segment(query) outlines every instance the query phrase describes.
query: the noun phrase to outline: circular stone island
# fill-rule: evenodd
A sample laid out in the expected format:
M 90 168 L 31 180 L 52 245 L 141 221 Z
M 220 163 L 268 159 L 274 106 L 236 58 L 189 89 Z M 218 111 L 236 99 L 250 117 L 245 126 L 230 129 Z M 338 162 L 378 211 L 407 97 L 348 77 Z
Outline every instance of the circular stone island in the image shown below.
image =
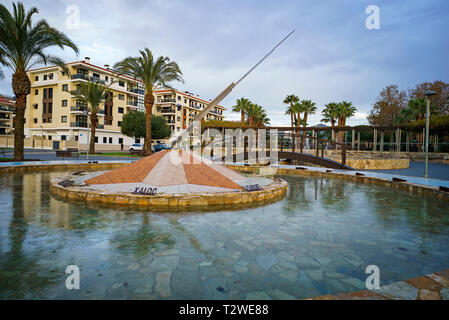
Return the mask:
M 156 210 L 156 211 L 169 210 L 180 211 L 192 209 L 196 210 L 240 208 L 260 205 L 280 200 L 286 194 L 287 184 L 284 180 L 273 177 L 253 176 L 243 175 L 189 151 L 181 150 L 177 151 L 161 151 L 143 159 L 110 171 L 80 172 L 53 179 L 50 187 L 51 193 L 64 198 L 82 201 L 89 203 L 110 206 L 127 206 L 132 208 Z

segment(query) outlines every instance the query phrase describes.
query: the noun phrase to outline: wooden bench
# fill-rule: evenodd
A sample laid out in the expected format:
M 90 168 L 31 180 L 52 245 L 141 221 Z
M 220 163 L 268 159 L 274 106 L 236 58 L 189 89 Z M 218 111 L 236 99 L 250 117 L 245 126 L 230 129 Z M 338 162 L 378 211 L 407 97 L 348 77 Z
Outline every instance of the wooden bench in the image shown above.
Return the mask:
M 66 151 L 68 151 L 72 152 L 72 156 L 75 157 L 77 158 L 75 159 L 78 159 L 79 153 L 79 152 L 78 148 L 66 148 Z
M 71 158 L 72 156 L 72 151 L 64 150 L 60 150 L 56 151 L 56 157 L 62 157 L 63 159 L 66 158 Z
M 139 156 L 143 155 L 143 151 L 139 150 L 130 150 L 129 153 L 131 155 L 139 155 Z

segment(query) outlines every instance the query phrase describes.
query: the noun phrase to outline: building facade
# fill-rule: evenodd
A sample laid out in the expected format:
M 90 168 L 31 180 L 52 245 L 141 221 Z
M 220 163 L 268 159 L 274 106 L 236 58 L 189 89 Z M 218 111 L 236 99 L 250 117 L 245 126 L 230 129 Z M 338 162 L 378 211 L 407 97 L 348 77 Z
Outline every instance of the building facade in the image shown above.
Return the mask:
M 87 149 L 90 135 L 90 125 L 88 107 L 79 101 L 71 93 L 83 82 L 96 81 L 110 87 L 111 95 L 102 105 L 98 114 L 99 121 L 96 130 L 96 150 L 100 151 L 111 150 L 120 150 L 122 145 L 125 151 L 132 143 L 143 142 L 123 135 L 120 130 L 123 115 L 132 110 L 144 112 L 144 88 L 141 82 L 125 75 L 120 75 L 107 65 L 100 67 L 90 63 L 90 57 L 83 60 L 66 64 L 71 76 L 64 72 L 62 68 L 55 66 L 41 68 L 27 71 L 31 82 L 31 92 L 27 98 L 27 106 L 25 114 L 25 137 L 39 136 L 47 140 L 58 141 L 77 141 L 81 150 Z M 178 133 L 191 121 L 190 116 L 207 105 L 208 101 L 202 99 L 187 92 L 182 93 L 174 89 L 164 89 L 155 91 L 155 103 L 152 114 L 164 116 L 173 132 Z M 208 118 L 223 119 L 223 107 L 219 106 L 209 114 Z M 53 144 L 56 149 L 57 144 Z
M 0 135 L 8 135 L 12 133 L 13 126 L 14 112 L 14 108 L 15 102 L 12 98 L 6 97 L 0 95 Z

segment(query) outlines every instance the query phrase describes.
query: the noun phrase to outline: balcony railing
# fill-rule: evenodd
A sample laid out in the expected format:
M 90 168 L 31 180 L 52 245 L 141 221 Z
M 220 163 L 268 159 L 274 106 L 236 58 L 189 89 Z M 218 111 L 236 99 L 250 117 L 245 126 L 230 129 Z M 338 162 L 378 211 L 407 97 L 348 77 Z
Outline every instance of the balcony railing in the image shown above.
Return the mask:
M 87 122 L 71 122 L 70 125 L 70 127 L 78 127 L 87 128 L 88 126 Z
M 134 88 L 128 88 L 129 93 L 130 92 L 137 93 L 137 94 L 144 95 L 145 93 L 145 91 L 140 89 Z
M 191 107 L 198 109 L 201 109 L 201 106 L 192 104 L 190 104 L 190 108 Z
M 7 123 L 0 122 L 0 127 L 4 128 L 8 128 L 11 126 Z
M 127 103 L 127 105 L 132 106 L 138 106 L 138 102 L 136 101 L 128 100 Z
M 175 109 L 161 109 L 161 111 L 160 111 L 162 114 L 175 113 Z
M 75 74 L 77 75 L 72 75 L 71 79 L 81 79 L 90 81 L 100 83 L 104 85 L 105 83 L 105 81 L 100 79 L 101 78 L 95 77 L 89 77 L 88 75 L 82 74 Z
M 10 106 L 0 106 L 0 110 L 5 111 L 7 111 L 14 112 L 14 107 Z
M 159 101 L 157 102 L 164 103 L 172 103 L 170 102 L 175 103 L 176 101 L 176 99 L 162 99 Z
M 84 112 L 89 110 L 88 106 L 78 105 L 76 106 L 71 106 L 71 111 L 75 111 Z

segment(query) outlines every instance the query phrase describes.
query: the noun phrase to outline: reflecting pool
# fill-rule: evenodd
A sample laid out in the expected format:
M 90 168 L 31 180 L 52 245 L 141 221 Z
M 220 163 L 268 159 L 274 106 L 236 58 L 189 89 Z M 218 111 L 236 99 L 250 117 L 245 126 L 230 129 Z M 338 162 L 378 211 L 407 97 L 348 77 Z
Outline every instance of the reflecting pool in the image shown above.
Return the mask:
M 286 299 L 301 298 L 365 289 L 365 268 L 372 263 L 380 268 L 381 285 L 449 268 L 449 225 L 448 202 L 402 191 L 387 189 L 381 186 L 358 184 L 342 180 L 293 177 L 282 177 L 290 183 L 287 195 L 282 201 L 262 207 L 236 211 L 173 213 L 156 213 L 88 207 L 84 204 L 68 202 L 54 198 L 47 190 L 50 180 L 67 172 L 0 175 L 0 299 L 212 299 Z M 67 275 L 65 271 L 68 265 L 77 265 L 80 269 L 80 290 L 67 290 L 65 284 Z

